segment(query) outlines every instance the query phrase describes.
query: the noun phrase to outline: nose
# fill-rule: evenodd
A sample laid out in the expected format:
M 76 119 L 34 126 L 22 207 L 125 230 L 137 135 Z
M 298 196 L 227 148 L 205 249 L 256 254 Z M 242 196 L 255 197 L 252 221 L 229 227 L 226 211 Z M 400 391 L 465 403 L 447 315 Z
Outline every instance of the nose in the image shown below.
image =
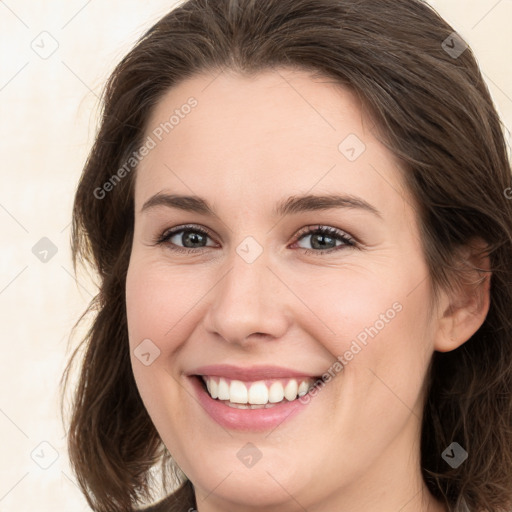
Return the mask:
M 274 270 L 270 268 L 268 258 L 264 250 L 255 261 L 249 262 L 234 250 L 228 268 L 218 282 L 211 291 L 210 305 L 204 319 L 206 329 L 224 341 L 234 344 L 244 345 L 263 338 L 271 340 L 283 337 L 291 322 L 290 301 L 293 296 L 280 279 Z

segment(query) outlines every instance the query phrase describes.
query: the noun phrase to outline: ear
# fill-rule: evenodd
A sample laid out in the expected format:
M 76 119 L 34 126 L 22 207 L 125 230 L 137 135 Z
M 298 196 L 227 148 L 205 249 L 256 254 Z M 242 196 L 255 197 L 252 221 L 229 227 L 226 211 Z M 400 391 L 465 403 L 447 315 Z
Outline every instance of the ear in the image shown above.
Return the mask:
M 434 349 L 440 352 L 446 352 L 454 350 L 463 344 L 478 330 L 485 320 L 490 306 L 490 290 L 491 280 L 490 261 L 485 241 L 477 237 L 459 251 L 460 285 L 453 289 L 442 291 L 437 320 L 438 324 L 434 339 Z

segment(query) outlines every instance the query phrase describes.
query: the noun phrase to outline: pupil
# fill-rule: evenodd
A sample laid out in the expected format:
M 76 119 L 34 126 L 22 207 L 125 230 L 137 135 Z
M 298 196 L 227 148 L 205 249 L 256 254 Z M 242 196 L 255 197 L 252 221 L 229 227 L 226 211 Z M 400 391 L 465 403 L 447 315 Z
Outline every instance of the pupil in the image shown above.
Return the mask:
M 182 241 L 185 246 L 187 245 L 186 242 L 189 241 L 193 244 L 197 243 L 200 243 L 200 240 L 203 236 L 204 235 L 192 232 L 188 232 L 183 235 L 183 239 Z M 199 242 L 198 241 L 199 238 Z
M 334 239 L 329 236 L 321 234 L 317 234 L 313 236 L 312 237 L 312 246 L 315 248 L 321 249 L 325 249 L 326 244 L 325 243 L 325 239 L 332 241 Z M 324 241 L 319 243 L 317 242 L 318 238 L 320 238 L 324 240 Z

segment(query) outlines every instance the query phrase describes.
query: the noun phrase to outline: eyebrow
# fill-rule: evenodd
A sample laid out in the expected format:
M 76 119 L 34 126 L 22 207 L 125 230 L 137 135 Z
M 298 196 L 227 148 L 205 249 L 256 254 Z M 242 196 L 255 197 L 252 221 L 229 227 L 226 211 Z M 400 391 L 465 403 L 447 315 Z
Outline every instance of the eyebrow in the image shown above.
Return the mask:
M 381 212 L 371 204 L 359 197 L 352 195 L 340 195 L 336 194 L 320 195 L 311 195 L 292 196 L 278 203 L 273 210 L 272 214 L 275 216 L 282 216 L 312 211 L 322 211 L 337 208 L 357 209 L 369 212 L 381 219 L 383 218 Z M 141 213 L 150 209 L 162 206 L 213 217 L 217 216 L 211 205 L 204 199 L 197 196 L 179 195 L 175 195 L 159 192 L 146 201 L 141 209 Z

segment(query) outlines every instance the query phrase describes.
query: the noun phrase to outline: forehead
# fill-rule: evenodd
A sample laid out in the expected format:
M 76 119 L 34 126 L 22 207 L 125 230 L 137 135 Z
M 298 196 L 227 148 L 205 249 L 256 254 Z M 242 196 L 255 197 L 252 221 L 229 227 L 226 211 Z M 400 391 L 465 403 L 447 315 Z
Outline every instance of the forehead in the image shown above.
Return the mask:
M 213 203 L 233 202 L 233 206 L 256 208 L 268 201 L 269 208 L 286 194 L 335 192 L 363 196 L 381 211 L 394 209 L 403 215 L 407 193 L 403 186 L 397 162 L 393 156 L 377 139 L 372 131 L 373 123 L 364 117 L 354 94 L 326 78 L 314 78 L 305 71 L 280 69 L 268 71 L 249 77 L 229 72 L 197 75 L 170 89 L 154 108 L 148 121 L 145 136 L 154 142 L 154 146 L 138 165 L 136 185 L 136 209 L 151 195 L 163 190 L 206 197 Z

